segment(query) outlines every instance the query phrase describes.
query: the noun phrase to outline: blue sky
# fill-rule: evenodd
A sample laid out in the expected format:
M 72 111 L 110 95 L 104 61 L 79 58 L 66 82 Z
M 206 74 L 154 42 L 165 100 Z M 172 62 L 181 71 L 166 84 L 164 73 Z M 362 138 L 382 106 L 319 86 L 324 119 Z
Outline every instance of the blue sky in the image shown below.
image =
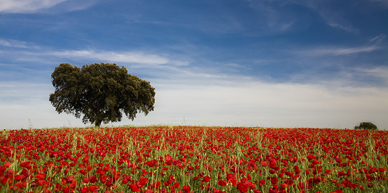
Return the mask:
M 37 128 L 86 126 L 72 115 L 57 114 L 47 98 L 55 90 L 51 84 L 51 72 L 61 63 L 69 63 L 80 67 L 86 64 L 105 62 L 114 63 L 127 68 L 130 73 L 151 82 L 156 91 L 155 110 L 147 116 L 139 114 L 133 122 L 126 118 L 120 123 L 107 124 L 108 126 L 121 125 L 183 124 L 190 125 L 344 128 L 351 128 L 363 121 L 371 121 L 381 129 L 388 129 L 388 0 L 223 0 L 165 0 L 113 0 L 109 1 L 95 0 L 0 0 L 0 128 L 5 129 L 33 127 Z

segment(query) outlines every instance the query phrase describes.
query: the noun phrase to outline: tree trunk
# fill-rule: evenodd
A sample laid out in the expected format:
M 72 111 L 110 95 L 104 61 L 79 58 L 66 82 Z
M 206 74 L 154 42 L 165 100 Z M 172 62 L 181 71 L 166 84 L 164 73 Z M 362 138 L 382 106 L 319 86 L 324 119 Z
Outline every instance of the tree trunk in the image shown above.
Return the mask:
M 100 127 L 102 120 L 96 120 L 95 125 L 95 127 Z

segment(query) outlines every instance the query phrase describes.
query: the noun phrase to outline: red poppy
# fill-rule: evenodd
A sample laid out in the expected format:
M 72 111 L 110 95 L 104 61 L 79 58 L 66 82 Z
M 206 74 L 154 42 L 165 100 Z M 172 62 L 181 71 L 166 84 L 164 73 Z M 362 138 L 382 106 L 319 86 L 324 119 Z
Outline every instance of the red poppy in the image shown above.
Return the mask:
M 139 192 L 141 189 L 135 184 L 133 184 L 131 186 L 130 185 L 131 191 L 135 192 Z
M 244 193 L 247 192 L 250 186 L 245 183 L 241 182 L 237 184 L 237 187 L 239 191 Z
M 99 186 L 95 185 L 92 185 L 88 187 L 88 190 L 92 192 L 99 190 Z
M 204 182 L 209 182 L 211 178 L 210 176 L 204 176 L 203 180 L 201 181 Z
M 223 180 L 219 180 L 218 185 L 225 186 L 227 185 L 227 182 Z
M 19 188 L 25 188 L 27 183 L 25 182 L 18 182 L 13 185 Z
M 183 185 L 183 191 L 186 193 L 190 193 L 191 191 L 191 190 L 190 186 L 185 185 L 184 187 Z
M 42 180 L 46 178 L 46 174 L 42 173 L 39 173 L 35 175 L 35 179 L 40 180 Z

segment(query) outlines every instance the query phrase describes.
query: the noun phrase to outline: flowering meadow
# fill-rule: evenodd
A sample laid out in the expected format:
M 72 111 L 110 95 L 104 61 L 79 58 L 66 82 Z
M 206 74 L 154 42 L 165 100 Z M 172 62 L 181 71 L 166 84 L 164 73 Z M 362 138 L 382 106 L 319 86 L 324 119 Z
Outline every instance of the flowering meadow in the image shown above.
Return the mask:
M 0 130 L 0 193 L 11 192 L 62 192 L 66 193 L 73 192 L 87 193 L 92 192 L 186 192 L 273 192 L 388 192 L 387 170 L 388 164 L 388 131 L 299 128 L 268 128 L 222 127 L 174 126 L 149 126 L 143 127 L 109 128 L 77 128 Z

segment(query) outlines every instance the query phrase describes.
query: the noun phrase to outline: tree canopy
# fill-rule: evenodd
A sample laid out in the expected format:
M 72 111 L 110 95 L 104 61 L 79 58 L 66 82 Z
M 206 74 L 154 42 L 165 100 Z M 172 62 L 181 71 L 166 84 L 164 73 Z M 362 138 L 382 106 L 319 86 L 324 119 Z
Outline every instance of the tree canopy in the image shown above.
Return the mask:
M 129 118 L 133 120 L 138 112 L 143 112 L 146 116 L 149 112 L 154 110 L 155 96 L 155 89 L 151 87 L 150 82 L 143 80 L 136 76 L 128 74 L 127 69 L 122 66 L 121 68 L 116 64 L 112 64 L 106 63 L 85 65 L 81 68 L 67 63 L 61 63 L 54 71 L 51 76 L 52 78 L 52 83 L 55 88 L 55 92 L 50 94 L 50 101 L 58 113 L 64 112 L 69 114 L 73 114 L 78 118 L 84 115 L 82 119 L 83 123 L 90 122 L 96 126 L 100 126 L 102 122 L 107 123 L 121 121 L 123 112 Z
M 361 130 L 365 129 L 370 130 L 378 130 L 377 126 L 370 122 L 361 122 L 359 126 L 355 126 L 356 131 L 357 130 Z

